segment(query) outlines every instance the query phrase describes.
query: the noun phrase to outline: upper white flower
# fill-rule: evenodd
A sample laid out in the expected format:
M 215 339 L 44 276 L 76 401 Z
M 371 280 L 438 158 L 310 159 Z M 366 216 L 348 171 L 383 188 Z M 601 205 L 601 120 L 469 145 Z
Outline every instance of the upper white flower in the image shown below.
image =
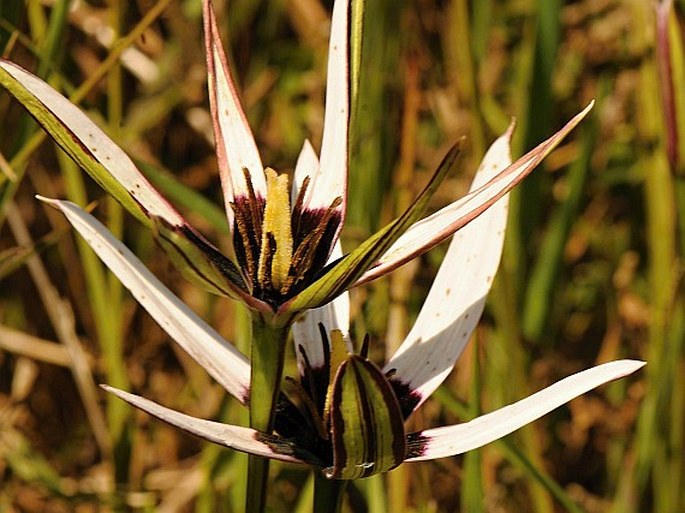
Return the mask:
M 277 324 L 287 325 L 301 311 L 325 304 L 351 287 L 375 279 L 433 247 L 480 215 L 529 173 L 589 111 L 591 104 L 557 133 L 511 165 L 501 167 L 467 195 L 426 218 L 420 219 L 429 199 L 453 165 L 459 153 L 458 145 L 450 150 L 426 188 L 404 214 L 337 261 L 329 262 L 344 222 L 347 191 L 349 140 L 348 132 L 350 104 L 348 31 L 350 14 L 350 0 L 337 0 L 334 5 L 329 51 L 325 119 L 319 158 L 309 141 L 305 141 L 294 170 L 292 190 L 288 192 L 288 178 L 263 165 L 227 63 L 210 0 L 203 0 L 209 97 L 215 135 L 217 159 L 229 228 L 228 254 L 223 254 L 194 228 L 142 175 L 130 158 L 78 108 L 38 78 L 8 60 L 0 60 L 0 84 L 16 97 L 74 160 L 142 222 L 153 229 L 154 236 L 185 275 L 212 292 L 235 298 L 265 315 L 272 316 Z

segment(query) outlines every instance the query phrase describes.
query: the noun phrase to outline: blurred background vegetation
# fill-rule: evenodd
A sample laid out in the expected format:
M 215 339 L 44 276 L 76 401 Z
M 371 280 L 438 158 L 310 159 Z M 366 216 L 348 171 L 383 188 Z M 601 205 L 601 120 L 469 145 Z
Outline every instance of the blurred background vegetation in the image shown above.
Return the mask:
M 685 73 L 682 50 L 685 3 L 634 0 L 368 0 L 351 167 L 348 223 L 343 234 L 348 249 L 405 208 L 425 182 L 447 148 L 460 136 L 467 135 L 468 149 L 459 169 L 433 200 L 433 210 L 462 194 L 488 144 L 516 117 L 515 158 L 555 131 L 593 97 L 598 101 L 589 119 L 513 195 L 505 255 L 482 325 L 448 382 L 410 422 L 412 430 L 464 420 L 524 396 L 584 367 L 619 357 L 645 358 L 649 365 L 637 375 L 584 396 L 504 440 L 462 457 L 411 465 L 355 484 L 347 500 L 348 511 L 589 512 L 685 512 L 685 417 L 684 300 L 681 277 L 685 240 Z M 147 234 L 48 141 L 21 107 L 0 91 L 0 511 L 241 511 L 244 487 L 244 457 L 196 440 L 102 393 L 96 383 L 109 383 L 197 416 L 246 424 L 245 413 L 193 362 L 180 352 L 56 214 L 33 198 L 37 193 L 87 205 L 189 304 L 245 350 L 245 315 L 230 301 L 207 296 L 177 275 Z M 184 212 L 220 245 L 226 235 L 208 110 L 199 0 L 3 0 L 0 4 L 0 52 L 43 77 L 89 112 Z M 249 118 L 266 164 L 283 171 L 291 170 L 305 136 L 320 141 L 330 0 L 215 0 Z M 353 294 L 354 334 L 372 336 L 372 357 L 380 363 L 405 336 L 440 262 L 442 248 Z M 309 510 L 312 489 L 306 468 L 274 464 L 268 505 L 276 512 Z

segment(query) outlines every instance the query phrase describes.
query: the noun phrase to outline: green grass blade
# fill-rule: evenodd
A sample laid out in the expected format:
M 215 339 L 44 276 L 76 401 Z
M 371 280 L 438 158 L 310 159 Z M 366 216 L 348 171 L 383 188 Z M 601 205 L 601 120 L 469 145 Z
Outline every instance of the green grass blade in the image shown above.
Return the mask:
M 467 453 L 464 458 L 464 475 L 461 498 L 461 504 L 462 510 L 471 513 L 484 513 L 485 509 L 484 485 L 482 475 L 482 450 L 478 449 Z M 469 418 L 475 418 L 481 414 L 480 404 L 481 390 L 481 377 L 478 344 L 472 344 L 469 353 L 473 362 L 471 366 L 472 370 L 469 411 Z
M 52 8 L 46 34 L 41 49 L 40 61 L 36 74 L 42 78 L 46 77 L 48 73 L 60 60 L 59 55 L 64 51 L 64 47 L 62 43 L 64 40 L 64 34 L 67 28 L 69 7 L 71 3 L 69 0 L 57 0 L 54 4 Z
M 598 128 L 596 122 L 591 118 L 584 124 L 580 138 L 580 154 L 573 162 L 568 172 L 568 195 L 552 214 L 536 260 L 533 266 L 525 294 L 522 317 L 522 325 L 523 333 L 528 340 L 539 342 L 549 321 L 549 316 L 558 282 L 558 274 L 563 265 L 563 253 L 574 221 L 577 217 L 583 192 L 590 170 L 590 160 L 594 151 Z
M 391 157 L 396 146 L 398 133 L 392 129 L 398 113 L 390 104 L 389 97 L 393 93 L 388 76 L 396 76 L 400 43 L 396 28 L 401 10 L 401 2 L 359 0 L 353 3 L 351 51 L 352 97 L 350 129 L 350 165 L 348 189 L 348 205 L 347 224 L 360 229 L 364 233 L 372 233 L 379 228 L 384 195 L 380 193 L 389 181 L 394 163 Z
M 178 181 L 171 173 L 157 166 L 137 160 L 136 164 L 148 180 L 157 188 L 175 205 L 188 212 L 192 212 L 206 221 L 217 231 L 224 234 L 228 234 L 228 224 L 225 211 L 199 192 Z

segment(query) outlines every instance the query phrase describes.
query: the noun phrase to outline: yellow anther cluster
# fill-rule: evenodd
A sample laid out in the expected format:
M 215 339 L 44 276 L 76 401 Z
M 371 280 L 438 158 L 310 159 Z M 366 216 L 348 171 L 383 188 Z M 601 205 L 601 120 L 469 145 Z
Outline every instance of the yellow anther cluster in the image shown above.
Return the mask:
M 275 290 L 280 290 L 287 281 L 291 265 L 293 249 L 293 239 L 292 234 L 288 176 L 284 174 L 278 175 L 272 168 L 267 168 L 265 172 L 267 180 L 267 194 L 262 231 L 262 239 L 260 261 L 260 277 L 265 277 L 270 274 L 271 284 Z M 275 244 L 275 252 L 271 250 Z

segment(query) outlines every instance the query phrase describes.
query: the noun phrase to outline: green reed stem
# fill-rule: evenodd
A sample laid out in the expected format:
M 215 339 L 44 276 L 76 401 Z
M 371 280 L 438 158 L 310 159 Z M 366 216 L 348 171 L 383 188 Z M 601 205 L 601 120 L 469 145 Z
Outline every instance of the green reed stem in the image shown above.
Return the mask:
M 124 383 L 127 383 L 121 323 L 122 318 L 123 286 L 113 273 L 106 272 L 110 323 L 112 332 L 100 339 L 107 358 L 108 372 Z M 107 410 L 114 447 L 116 481 L 123 484 L 128 483 L 131 454 L 131 434 L 127 424 L 131 409 L 121 401 L 117 401 L 111 394 L 107 394 Z M 107 75 L 107 116 L 109 132 L 116 141 L 122 132 L 124 103 L 123 96 L 123 81 L 121 65 L 118 60 Z M 119 239 L 123 238 L 124 215 L 123 207 L 110 195 L 107 199 L 107 228 Z M 109 25 L 118 37 L 125 14 L 125 3 L 117 0 L 109 0 Z
M 676 232 L 676 188 L 664 146 L 657 146 L 643 150 L 637 164 L 643 172 L 649 265 L 650 306 L 649 343 L 646 358 L 649 364 L 645 369 L 647 388 L 637 424 L 635 477 L 638 496 L 647 492 L 651 483 L 655 505 L 659 505 L 662 492 L 670 486 L 670 475 L 660 473 L 669 463 L 671 428 L 670 398 L 675 383 L 665 379 L 677 361 L 669 352 L 674 347 L 669 339 L 675 317 L 674 306 L 678 270 Z M 662 130 L 658 99 L 652 95 L 640 95 L 638 103 L 639 121 L 637 126 L 642 139 L 646 141 L 658 136 Z M 656 64 L 653 59 L 647 59 L 642 66 L 641 80 L 645 90 L 658 90 L 658 78 Z M 648 11 L 635 6 L 635 16 L 647 17 Z
M 50 19 L 44 41 L 41 47 L 40 63 L 37 69 L 37 76 L 42 78 L 46 77 L 50 69 L 54 67 L 59 55 L 63 50 L 64 33 L 67 26 L 69 8 L 71 3 L 69 0 L 58 0 L 54 5 L 51 12 Z
M 397 72 L 399 49 L 399 39 L 395 29 L 399 10 L 394 2 L 383 1 L 367 2 L 363 0 L 352 0 L 352 11 L 350 51 L 351 57 L 351 119 L 349 132 L 350 140 L 350 173 L 348 199 L 347 224 L 372 234 L 380 225 L 383 196 L 377 192 L 383 190 L 389 179 L 389 171 L 393 168 L 388 156 L 393 155 L 394 131 L 378 129 L 389 124 L 389 120 L 394 114 L 388 106 L 388 76 Z M 373 20 L 368 25 L 364 20 Z
M 462 511 L 467 511 L 470 513 L 481 513 L 485 511 L 484 483 L 482 477 L 482 449 L 469 451 L 465 456 L 464 461 L 464 473 L 463 488 L 461 498 L 461 503 Z M 481 413 L 480 400 L 482 388 L 482 380 L 479 356 L 479 348 L 476 339 L 472 344 L 469 350 L 472 362 L 471 366 L 472 370 L 472 375 L 470 391 L 470 403 L 468 409 L 469 418 L 477 418 Z
M 367 511 L 369 513 L 393 513 L 387 500 L 385 491 L 386 489 L 386 474 L 379 473 L 362 480 L 357 480 L 355 484 L 364 485 L 364 494 L 366 499 Z
M 568 194 L 564 201 L 558 205 L 551 217 L 536 261 L 533 266 L 525 294 L 525 300 L 522 315 L 522 329 L 526 338 L 534 342 L 540 341 L 550 320 L 550 311 L 554 302 L 554 295 L 557 289 L 559 272 L 563 265 L 563 255 L 573 223 L 578 213 L 583 192 L 589 174 L 591 158 L 594 150 L 599 127 L 593 117 L 583 123 L 580 144 L 580 155 L 575 159 L 568 172 Z
M 348 481 L 344 480 L 327 479 L 319 470 L 314 470 L 314 503 L 312 511 L 319 513 L 336 513 L 340 512 L 344 493 Z

